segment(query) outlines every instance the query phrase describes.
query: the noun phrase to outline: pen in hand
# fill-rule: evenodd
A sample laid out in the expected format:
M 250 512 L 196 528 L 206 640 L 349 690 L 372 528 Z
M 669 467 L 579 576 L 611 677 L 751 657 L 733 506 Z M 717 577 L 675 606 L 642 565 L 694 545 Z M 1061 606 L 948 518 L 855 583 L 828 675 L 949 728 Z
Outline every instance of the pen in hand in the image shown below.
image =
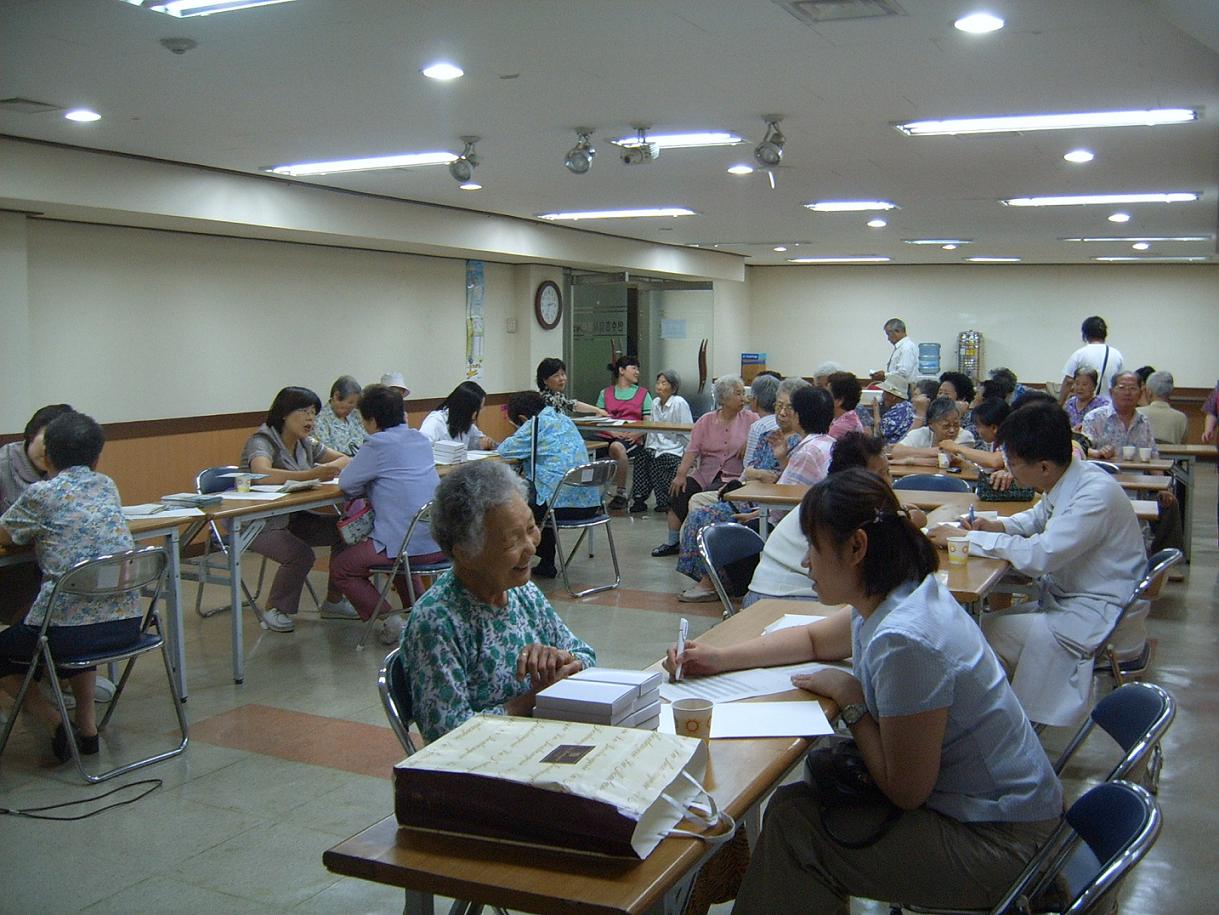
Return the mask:
M 968 518 L 968 522 L 971 530 L 975 522 L 976 517 L 974 505 L 971 504 L 969 507 Z
M 680 618 L 679 629 L 676 648 L 677 659 L 677 663 L 674 674 L 674 682 L 682 680 L 682 663 L 681 658 L 685 649 L 685 642 L 688 635 L 688 619 Z

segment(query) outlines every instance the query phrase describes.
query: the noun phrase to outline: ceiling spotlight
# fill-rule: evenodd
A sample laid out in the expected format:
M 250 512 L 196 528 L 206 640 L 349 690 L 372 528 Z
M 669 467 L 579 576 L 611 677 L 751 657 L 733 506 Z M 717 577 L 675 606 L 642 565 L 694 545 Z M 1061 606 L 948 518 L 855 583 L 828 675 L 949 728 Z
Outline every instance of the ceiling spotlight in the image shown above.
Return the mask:
M 586 174 L 589 170 L 596 152 L 591 143 L 592 128 L 578 127 L 576 130 L 578 138 L 577 144 L 567 152 L 564 162 L 565 167 L 571 172 L 578 175 Z
M 788 248 L 785 246 L 779 245 L 781 246 L 776 246 L 771 249 L 775 252 L 782 253 L 788 251 Z
M 451 63 L 442 61 L 430 65 L 424 68 L 420 71 L 424 76 L 437 81 L 449 81 L 460 78 L 464 75 L 464 71 L 459 67 Z
M 1066 161 L 1077 164 L 1082 164 L 1090 162 L 1095 158 L 1094 153 L 1087 149 L 1079 148 L 1065 153 L 1063 157 Z
M 1123 212 L 1116 212 L 1108 217 L 1109 221 L 1117 223 L 1126 223 L 1131 219 L 1130 214 Z
M 771 169 L 779 165 L 783 155 L 785 139 L 779 128 L 780 117 L 776 115 L 767 115 L 765 119 L 767 127 L 763 140 L 754 148 L 754 158 L 763 168 Z
M 868 221 L 866 224 L 869 228 L 877 229 L 887 227 L 887 221 L 880 218 L 875 218 Z
M 954 27 L 961 31 L 974 34 L 983 34 L 996 31 L 1003 28 L 1005 24 L 1004 20 L 992 14 L 984 12 L 978 12 L 961 17 L 954 22 Z
M 72 109 L 65 113 L 64 117 L 69 120 L 80 123 L 85 123 L 94 122 L 101 119 L 101 115 L 91 109 Z
M 754 168 L 748 164 L 742 163 L 738 163 L 728 168 L 727 171 L 730 174 L 740 176 L 748 175 L 754 173 Z
M 449 163 L 448 169 L 452 177 L 461 185 L 472 183 L 471 181 L 474 169 L 479 165 L 479 159 L 476 153 L 474 145 L 480 138 L 476 136 L 464 136 L 460 139 L 466 144 L 459 157 Z
M 1131 245 L 1132 249 L 1138 251 L 1145 251 L 1150 248 L 1150 244 L 1146 242 L 1137 242 Z
M 469 191 L 482 189 L 482 185 L 473 181 L 468 181 L 459 185 L 459 189 Z

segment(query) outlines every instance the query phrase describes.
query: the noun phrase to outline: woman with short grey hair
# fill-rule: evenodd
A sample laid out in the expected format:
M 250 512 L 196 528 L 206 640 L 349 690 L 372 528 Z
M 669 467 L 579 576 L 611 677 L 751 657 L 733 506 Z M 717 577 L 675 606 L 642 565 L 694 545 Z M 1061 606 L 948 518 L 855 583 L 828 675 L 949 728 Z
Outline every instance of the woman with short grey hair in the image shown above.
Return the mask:
M 595 652 L 566 627 L 531 578 L 531 565 L 540 537 L 522 482 L 505 464 L 488 460 L 464 464 L 440 480 L 431 509 L 431 535 L 453 564 L 416 603 L 403 634 L 400 648 L 409 678 L 415 719 L 425 739 L 434 740 L 476 714 L 531 715 L 537 691 L 596 663 Z
M 669 489 L 690 438 L 689 433 L 672 431 L 649 432 L 645 437 L 643 452 L 636 459 L 633 470 L 636 476 L 630 512 L 637 513 L 647 511 L 647 493 L 655 493 L 655 511 L 667 513 L 670 500 Z M 651 420 L 655 422 L 691 424 L 693 420 L 689 404 L 678 392 L 680 388 L 680 378 L 677 372 L 667 368 L 657 375 L 653 391 Z
M 954 400 L 948 397 L 938 397 L 931 401 L 927 409 L 925 426 L 912 430 L 897 444 L 893 446 L 891 457 L 896 462 L 907 464 L 938 464 L 940 452 L 939 445 L 943 441 L 950 441 L 969 446 L 975 444 L 974 436 L 962 427 L 959 408 Z M 957 455 L 950 455 L 952 463 L 961 463 Z
M 329 399 L 316 417 L 314 435 L 325 446 L 345 455 L 354 456 L 368 436 L 361 417 L 356 407 L 363 389 L 351 375 L 342 375 L 332 385 Z

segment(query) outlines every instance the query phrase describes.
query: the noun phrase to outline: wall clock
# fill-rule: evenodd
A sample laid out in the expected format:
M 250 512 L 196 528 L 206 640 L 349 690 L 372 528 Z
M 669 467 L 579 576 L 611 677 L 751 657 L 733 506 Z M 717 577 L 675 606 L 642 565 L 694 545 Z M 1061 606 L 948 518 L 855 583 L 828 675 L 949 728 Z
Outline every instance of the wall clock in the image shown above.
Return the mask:
M 558 326 L 562 318 L 563 304 L 562 296 L 558 285 L 552 281 L 543 281 L 537 288 L 535 295 L 535 316 L 538 323 L 543 329 L 550 330 Z

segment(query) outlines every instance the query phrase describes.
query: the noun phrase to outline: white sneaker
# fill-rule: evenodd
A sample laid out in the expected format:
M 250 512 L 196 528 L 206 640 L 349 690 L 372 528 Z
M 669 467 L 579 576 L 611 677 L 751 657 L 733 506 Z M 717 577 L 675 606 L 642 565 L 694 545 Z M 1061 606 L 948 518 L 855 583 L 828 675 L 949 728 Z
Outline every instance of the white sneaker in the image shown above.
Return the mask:
M 107 703 L 111 701 L 116 691 L 116 685 L 107 678 L 99 675 L 96 680 L 95 691 L 95 703 Z M 68 686 L 64 687 L 64 705 L 69 710 L 74 710 L 76 705 L 75 695 Z M 54 700 L 49 687 L 44 687 L 44 693 L 50 702 Z
M 295 628 L 294 622 L 290 616 L 275 608 L 268 608 L 264 611 L 261 625 L 263 629 L 279 632 L 292 632 Z
M 375 624 L 375 629 L 378 639 L 383 645 L 392 646 L 399 644 L 405 625 L 403 618 L 396 614 L 380 620 Z
M 324 619 L 359 620 L 360 616 L 347 598 L 343 597 L 336 601 L 323 601 L 320 610 L 320 616 Z

